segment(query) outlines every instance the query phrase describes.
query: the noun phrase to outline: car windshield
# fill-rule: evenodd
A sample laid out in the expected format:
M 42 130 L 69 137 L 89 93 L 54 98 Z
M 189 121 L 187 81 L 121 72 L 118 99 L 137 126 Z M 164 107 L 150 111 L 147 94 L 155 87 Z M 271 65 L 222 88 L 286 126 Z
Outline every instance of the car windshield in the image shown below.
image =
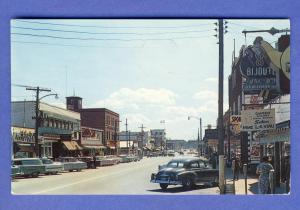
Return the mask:
M 174 168 L 183 168 L 184 166 L 184 162 L 182 161 L 172 161 L 168 163 L 167 166 L 167 167 Z
M 22 163 L 23 161 L 23 165 L 41 165 L 41 161 L 39 160 L 23 160 Z
M 43 164 L 52 164 L 54 162 L 52 160 L 48 159 L 44 159 L 42 160 Z

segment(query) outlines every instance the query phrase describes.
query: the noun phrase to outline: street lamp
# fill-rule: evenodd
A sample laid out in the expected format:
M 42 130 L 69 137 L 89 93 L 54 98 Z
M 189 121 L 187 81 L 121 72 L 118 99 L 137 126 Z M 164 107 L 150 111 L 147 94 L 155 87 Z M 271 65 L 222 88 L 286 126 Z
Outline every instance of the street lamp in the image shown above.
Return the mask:
M 189 116 L 188 115 L 188 120 L 192 119 L 193 118 L 199 120 L 200 122 L 200 139 L 198 138 L 198 147 L 197 148 L 198 152 L 198 156 L 200 156 L 200 152 L 202 157 L 203 154 L 202 153 L 202 148 L 200 151 L 200 140 L 201 138 L 201 143 L 202 141 L 202 118 L 201 117 Z

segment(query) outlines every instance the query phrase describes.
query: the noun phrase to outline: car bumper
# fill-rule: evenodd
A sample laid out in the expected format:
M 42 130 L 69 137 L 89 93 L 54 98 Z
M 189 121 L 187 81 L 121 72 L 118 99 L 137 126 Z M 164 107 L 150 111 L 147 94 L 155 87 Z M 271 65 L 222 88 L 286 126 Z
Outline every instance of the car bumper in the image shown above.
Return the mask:
M 180 185 L 183 183 L 181 181 L 175 180 L 167 180 L 157 179 L 153 179 L 149 182 L 156 183 L 166 184 L 173 185 Z

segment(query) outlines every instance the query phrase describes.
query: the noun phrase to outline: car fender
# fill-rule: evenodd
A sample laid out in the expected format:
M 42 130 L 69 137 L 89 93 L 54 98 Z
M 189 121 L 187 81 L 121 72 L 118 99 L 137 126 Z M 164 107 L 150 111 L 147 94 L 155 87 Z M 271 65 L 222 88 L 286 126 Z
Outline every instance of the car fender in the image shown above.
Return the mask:
M 188 177 L 192 178 L 194 181 L 197 176 L 196 172 L 189 171 L 187 172 L 182 172 L 178 174 L 177 173 L 178 179 L 182 179 Z

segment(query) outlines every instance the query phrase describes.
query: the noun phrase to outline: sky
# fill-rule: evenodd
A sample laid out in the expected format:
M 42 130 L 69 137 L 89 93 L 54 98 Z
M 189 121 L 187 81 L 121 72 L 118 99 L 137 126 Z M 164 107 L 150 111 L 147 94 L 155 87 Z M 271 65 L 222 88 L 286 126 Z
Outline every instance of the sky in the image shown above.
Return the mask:
M 121 130 L 125 129 L 125 119 L 128 118 L 128 129 L 132 131 L 139 131 L 141 124 L 145 125 L 145 130 L 166 128 L 167 138 L 176 139 L 196 139 L 199 126 L 199 118 L 202 117 L 203 131 L 208 124 L 215 126 L 218 113 L 218 40 L 215 36 L 217 20 L 213 19 L 167 19 L 127 20 L 93 19 L 89 20 L 71 19 L 17 19 L 11 21 L 11 64 L 12 100 L 34 100 L 35 93 L 17 85 L 38 86 L 48 88 L 59 95 L 59 100 L 52 97 L 43 98 L 43 102 L 66 108 L 65 97 L 74 95 L 83 97 L 83 108 L 108 108 L 120 114 Z M 274 46 L 280 34 L 273 36 L 267 33 L 251 33 L 244 37 L 243 30 L 266 30 L 272 27 L 279 29 L 291 28 L 288 19 L 275 20 L 269 19 L 262 20 L 256 19 L 248 20 L 226 19 L 227 32 L 224 36 L 224 113 L 228 108 L 228 77 L 230 73 L 235 40 L 236 57 L 242 45 L 251 45 L 256 36 L 261 36 Z M 189 121 L 187 116 L 194 116 Z

